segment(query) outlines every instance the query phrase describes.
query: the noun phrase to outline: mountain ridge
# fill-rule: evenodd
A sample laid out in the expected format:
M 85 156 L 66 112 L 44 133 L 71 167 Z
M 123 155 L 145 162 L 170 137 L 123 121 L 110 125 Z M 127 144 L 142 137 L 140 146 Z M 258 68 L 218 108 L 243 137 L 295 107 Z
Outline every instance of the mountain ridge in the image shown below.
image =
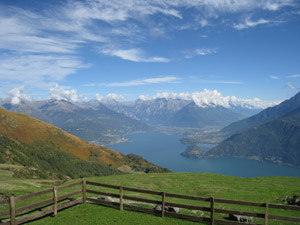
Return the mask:
M 300 92 L 293 97 L 281 103 L 280 105 L 269 108 L 250 118 L 233 123 L 239 125 L 248 125 L 250 128 L 241 129 L 207 152 L 196 150 L 187 152 L 183 155 L 192 155 L 199 158 L 204 157 L 232 157 L 247 158 L 262 161 L 269 161 L 289 165 L 289 166 L 300 167 L 300 97 Z
M 25 113 L 38 119 L 52 124 L 70 133 L 90 142 L 103 145 L 117 142 L 121 139 L 123 135 L 136 132 L 145 131 L 152 129 L 150 126 L 134 119 L 108 109 L 107 107 L 100 103 L 96 106 L 92 107 L 87 105 L 81 105 L 63 100 L 53 100 L 36 101 L 32 102 L 28 101 L 23 101 L 17 105 L 8 104 L 8 103 L 1 105 L 5 108 L 14 112 Z
M 272 120 L 280 117 L 292 110 L 297 108 L 300 104 L 300 92 L 296 94 L 296 95 L 289 99 L 284 101 L 278 105 L 271 107 L 268 108 L 264 110 L 257 114 L 243 120 L 235 122 L 225 127 L 221 130 L 221 132 L 236 133 L 236 132 L 245 130 L 252 127 L 256 125 L 259 125 Z
M 37 170 L 41 170 L 45 176 L 46 172 L 46 168 L 54 173 L 67 175 L 72 174 L 72 170 L 76 171 L 77 176 L 83 176 L 116 174 L 121 173 L 118 169 L 124 165 L 133 169 L 137 172 L 164 172 L 169 170 L 162 168 L 150 163 L 138 156 L 132 155 L 124 155 L 113 150 L 87 142 L 56 127 L 25 114 L 10 112 L 0 107 L 0 159 L 1 163 L 11 161 L 15 163 L 32 167 L 38 166 Z M 64 163 L 68 167 L 64 168 Z

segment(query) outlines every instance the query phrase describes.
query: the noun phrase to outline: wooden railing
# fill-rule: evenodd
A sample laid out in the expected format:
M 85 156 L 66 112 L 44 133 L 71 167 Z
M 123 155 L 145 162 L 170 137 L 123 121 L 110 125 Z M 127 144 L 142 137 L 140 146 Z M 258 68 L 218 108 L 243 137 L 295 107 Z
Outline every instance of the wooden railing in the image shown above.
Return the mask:
M 282 221 L 300 222 L 300 217 L 290 217 L 286 216 L 269 214 L 269 208 L 300 211 L 300 206 L 291 206 L 287 205 L 262 203 L 243 201 L 221 199 L 210 197 L 204 197 L 183 195 L 170 193 L 153 191 L 106 184 L 88 181 L 86 181 L 86 185 L 98 186 L 113 189 L 120 189 L 119 194 L 89 189 L 86 189 L 86 193 L 108 196 L 119 198 L 119 203 L 113 202 L 108 202 L 103 200 L 87 197 L 89 201 L 102 204 L 119 206 L 120 210 L 129 209 L 150 213 L 160 213 L 162 217 L 167 216 L 201 222 L 208 222 L 211 224 L 244 224 L 246 223 L 237 222 L 221 219 L 217 219 L 215 215 L 216 213 L 227 214 L 232 214 L 262 218 L 264 220 L 263 224 L 268 224 L 269 219 L 284 220 Z M 240 206 L 253 206 L 255 207 L 264 208 L 264 213 L 252 212 L 248 212 L 216 208 L 216 203 L 239 205 Z M 164 211 L 165 206 L 177 207 L 183 209 L 196 210 L 205 212 L 209 212 L 210 216 L 208 217 L 203 217 L 185 214 Z M 124 204 L 123 198 L 124 199 L 130 200 L 138 202 L 147 203 L 163 206 L 161 212 L 156 212 L 151 208 L 147 208 L 130 204 Z M 165 198 L 192 200 L 200 202 L 208 202 L 209 207 L 207 206 L 202 206 L 188 205 L 179 203 L 167 202 Z M 135 197 L 127 195 L 124 195 L 124 191 L 129 191 L 131 192 L 148 194 L 157 196 L 161 196 L 161 200 L 156 200 L 145 198 Z
M 6 219 L 2 219 L 1 225 L 12 225 L 21 224 L 44 216 L 52 214 L 55 216 L 57 215 L 57 211 L 73 206 L 77 204 L 82 203 L 83 199 L 82 197 L 77 199 L 66 202 L 63 201 L 73 196 L 77 195 L 82 193 L 82 189 L 59 196 L 58 195 L 58 190 L 62 190 L 70 187 L 82 185 L 82 181 L 78 182 L 45 190 L 25 195 L 14 197 L 16 196 L 12 196 L 7 199 L 0 200 L 0 205 L 9 205 L 9 211 L 0 211 L 0 217 L 10 216 Z M 20 207 L 16 208 L 16 203 L 24 200 L 33 198 L 44 195 L 48 194 L 52 193 L 51 198 Z M 38 212 L 30 213 L 40 208 L 46 208 Z M 17 214 L 21 214 L 22 216 L 16 217 Z
M 0 217 L 8 217 L 2 221 L 1 225 L 8 224 L 14 225 L 19 224 L 42 217 L 46 215 L 51 215 L 56 216 L 58 211 L 88 201 L 95 203 L 117 207 L 120 211 L 126 209 L 154 214 L 158 214 L 162 217 L 167 216 L 201 222 L 206 222 L 210 224 L 245 224 L 223 219 L 225 214 L 232 214 L 255 217 L 260 219 L 261 224 L 269 225 L 269 220 L 276 220 L 296 222 L 300 222 L 300 217 L 295 217 L 270 214 L 269 209 L 291 210 L 300 212 L 300 207 L 287 205 L 231 200 L 221 199 L 210 197 L 206 197 L 192 196 L 155 191 L 119 186 L 88 181 L 83 180 L 79 182 L 57 187 L 26 195 L 16 197 L 12 196 L 8 199 L 0 200 L 0 205 L 9 205 L 9 210 L 0 212 Z M 24 200 L 47 194 L 52 193 L 51 198 L 17 208 L 15 203 Z M 189 214 L 178 213 L 166 211 L 164 207 L 176 207 L 187 210 L 195 210 L 205 212 L 206 216 L 197 216 Z M 231 210 L 223 208 L 226 204 L 242 206 L 250 206 L 258 208 L 260 212 L 249 212 L 238 210 Z M 58 196 L 58 190 L 64 189 L 81 185 L 81 189 L 65 194 Z M 124 194 L 124 191 L 139 194 L 148 194 L 154 196 L 155 199 L 145 198 Z M 191 200 L 197 204 L 193 205 L 171 202 L 167 201 L 167 199 L 184 200 Z M 117 201 L 112 202 L 93 197 L 95 195 L 109 196 L 117 199 Z M 64 202 L 72 196 L 80 195 L 82 195 L 82 197 Z M 161 211 L 153 210 L 153 205 L 161 205 Z M 36 208 L 43 208 L 41 211 L 32 213 Z M 92 186 L 99 188 L 96 190 L 91 188 Z M 106 192 L 112 188 L 113 192 Z M 106 189 L 106 191 L 98 189 Z M 144 206 L 140 206 L 141 202 Z M 18 214 L 22 214 L 21 218 Z M 24 215 L 30 213 L 33 214 Z M 247 223 L 251 225 L 252 223 Z

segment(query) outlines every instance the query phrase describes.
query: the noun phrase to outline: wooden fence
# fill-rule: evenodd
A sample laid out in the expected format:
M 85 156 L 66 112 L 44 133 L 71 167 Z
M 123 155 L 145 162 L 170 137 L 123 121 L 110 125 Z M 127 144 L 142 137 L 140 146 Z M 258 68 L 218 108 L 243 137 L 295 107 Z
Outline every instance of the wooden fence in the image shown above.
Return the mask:
M 231 214 L 261 218 L 263 224 L 267 225 L 271 219 L 286 221 L 300 222 L 300 217 L 294 217 L 270 214 L 268 209 L 295 210 L 300 212 L 300 207 L 287 205 L 268 203 L 263 203 L 243 201 L 220 199 L 212 197 L 206 197 L 192 196 L 176 194 L 119 186 L 83 180 L 79 182 L 57 187 L 26 195 L 16 197 L 12 196 L 8 199 L 0 200 L 0 205 L 9 205 L 10 210 L 4 211 L 0 211 L 0 217 L 7 217 L 6 219 L 2 219 L 0 225 L 9 224 L 13 225 L 27 222 L 48 215 L 56 216 L 58 211 L 75 205 L 85 203 L 88 201 L 95 203 L 117 207 L 120 211 L 126 209 L 154 214 L 158 214 L 162 217 L 166 216 L 195 221 L 200 222 L 205 222 L 209 224 L 221 224 L 230 225 L 243 224 L 245 223 L 221 219 L 223 216 L 216 217 L 216 214 L 228 215 Z M 228 204 L 242 206 L 250 206 L 263 208 L 263 212 L 248 212 L 236 210 L 231 210 L 223 208 L 217 208 L 216 205 L 222 203 L 222 206 Z M 53 193 L 52 198 L 17 208 L 15 203 L 23 200 L 43 195 Z M 165 210 L 166 206 L 171 207 L 177 207 L 181 209 L 195 210 L 199 211 L 206 212 L 206 216 L 198 216 L 186 214 L 171 212 Z M 124 191 L 153 195 L 159 200 L 124 195 Z M 196 205 L 190 205 L 172 202 L 168 202 L 166 198 L 190 200 L 196 201 Z M 78 190 L 59 196 L 57 191 L 64 189 L 80 185 L 82 187 Z M 92 197 L 92 194 L 97 195 L 108 196 L 119 199 L 116 203 Z M 115 193 L 89 189 L 93 186 L 100 187 L 106 189 L 114 189 Z M 64 202 L 71 197 L 80 194 L 82 197 Z M 162 206 L 160 211 L 154 210 L 152 205 L 158 205 Z M 133 203 L 138 203 L 149 204 L 147 208 Z M 32 213 L 38 208 L 44 208 L 40 212 Z M 205 206 L 200 206 L 200 202 L 204 202 Z M 252 225 L 255 223 L 246 223 Z M 128 200 L 126 203 L 124 200 Z M 131 204 L 128 203 L 131 200 Z
M 0 211 L 0 217 L 10 216 L 2 221 L 1 225 L 13 225 L 20 224 L 48 215 L 52 214 L 56 216 L 58 211 L 75 205 L 84 202 L 82 197 L 71 201 L 65 202 L 63 201 L 71 197 L 82 193 L 82 189 L 59 196 L 58 195 L 58 190 L 62 190 L 70 187 L 82 185 L 82 181 L 78 182 L 45 190 L 25 195 L 14 197 L 16 196 L 12 196 L 8 199 L 0 200 L 0 205 L 10 205 L 10 211 Z M 53 193 L 53 195 L 51 198 L 41 201 L 37 202 L 17 208 L 15 203 L 25 200 L 43 195 Z M 37 209 L 42 208 L 48 207 L 47 208 L 35 213 L 30 213 Z M 17 214 L 21 214 L 22 216 L 16 217 Z

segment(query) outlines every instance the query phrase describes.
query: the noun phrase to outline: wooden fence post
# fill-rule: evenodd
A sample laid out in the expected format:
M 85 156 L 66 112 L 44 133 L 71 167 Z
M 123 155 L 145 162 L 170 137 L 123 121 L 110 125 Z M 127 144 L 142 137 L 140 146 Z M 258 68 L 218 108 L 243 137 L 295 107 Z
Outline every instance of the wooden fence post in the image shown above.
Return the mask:
M 269 208 L 269 204 L 267 203 L 265 203 L 265 223 L 263 224 L 268 225 L 268 220 Z
M 84 205 L 86 202 L 86 180 L 84 180 L 86 179 L 82 180 L 82 194 L 83 196 L 82 197 L 82 201 Z
M 120 204 L 120 209 L 122 212 L 123 208 L 123 188 L 124 187 L 120 186 L 120 198 L 119 196 Z
M 162 212 L 161 217 L 163 218 L 164 217 L 165 205 L 165 192 L 162 192 Z
M 57 193 L 57 189 L 54 185 L 53 190 L 53 205 L 54 203 L 53 208 L 53 216 L 55 217 L 57 214 L 57 204 L 58 198 Z
M 210 214 L 211 225 L 214 225 L 214 197 L 211 197 L 210 199 L 210 203 L 211 215 Z
M 15 221 L 15 198 L 14 196 L 10 196 L 10 216 L 11 218 L 10 223 L 11 225 L 15 225 L 16 224 Z

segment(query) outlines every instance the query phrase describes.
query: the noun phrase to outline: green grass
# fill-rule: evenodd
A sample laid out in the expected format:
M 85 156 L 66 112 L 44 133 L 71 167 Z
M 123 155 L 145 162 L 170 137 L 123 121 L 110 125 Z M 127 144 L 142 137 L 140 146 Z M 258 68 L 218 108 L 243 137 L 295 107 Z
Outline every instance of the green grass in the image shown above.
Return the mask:
M 57 217 L 48 217 L 41 220 L 35 221 L 29 224 L 36 225 L 49 225 L 58 224 L 87 225 L 119 225 L 123 224 L 134 225 L 163 225 L 168 224 L 173 225 L 180 224 L 195 224 L 194 222 L 172 218 L 167 217 L 163 218 L 155 215 L 144 213 L 124 210 L 120 211 L 117 209 L 109 207 L 101 206 L 93 204 L 87 204 L 83 205 L 79 205 L 58 213 Z
M 129 187 L 189 195 L 207 197 L 212 196 L 216 198 L 261 202 L 276 203 L 280 203 L 279 199 L 297 194 L 300 195 L 300 178 L 283 177 L 243 178 L 213 174 L 197 173 L 166 173 L 162 174 L 137 174 L 87 178 L 87 180 Z M 124 210 L 120 211 L 116 209 L 92 204 L 86 204 L 70 208 L 60 212 L 56 218 L 48 217 L 32 222 L 32 224 L 194 224 L 193 222 L 172 218 L 161 218 L 157 216 L 148 214 Z M 1 183 L 0 192 L 10 194 L 20 195 L 45 189 L 50 187 L 54 184 L 48 181 L 19 179 L 8 177 L 6 173 L 0 179 Z M 226 204 L 216 204 L 216 208 L 221 208 L 244 211 L 260 212 L 265 213 L 263 208 L 232 205 Z M 193 205 L 208 206 L 208 203 L 196 201 L 167 198 L 166 201 Z M 274 214 L 299 217 L 299 211 L 286 211 L 270 209 L 270 213 Z M 161 196 L 156 196 L 125 191 L 123 194 L 133 196 L 160 200 Z M 110 189 L 88 185 L 86 186 L 90 189 L 118 193 L 118 190 Z M 59 195 L 80 189 L 80 185 L 66 190 L 60 190 Z M 294 224 L 289 222 L 271 220 L 271 224 Z M 194 215 L 189 210 L 181 210 L 182 213 Z M 20 206 L 30 203 L 30 200 L 18 203 Z M 217 214 L 217 218 L 223 218 L 227 215 Z M 254 223 L 262 223 L 263 221 L 259 219 L 255 219 Z M 41 198 L 35 201 L 42 200 L 51 197 L 51 195 Z M 67 181 L 66 183 L 72 183 L 80 179 Z M 209 217 L 209 213 L 204 213 L 204 215 Z M 90 193 L 88 196 L 97 196 Z M 6 181 L 4 186 L 1 182 Z M 199 211 L 197 215 L 201 215 Z

